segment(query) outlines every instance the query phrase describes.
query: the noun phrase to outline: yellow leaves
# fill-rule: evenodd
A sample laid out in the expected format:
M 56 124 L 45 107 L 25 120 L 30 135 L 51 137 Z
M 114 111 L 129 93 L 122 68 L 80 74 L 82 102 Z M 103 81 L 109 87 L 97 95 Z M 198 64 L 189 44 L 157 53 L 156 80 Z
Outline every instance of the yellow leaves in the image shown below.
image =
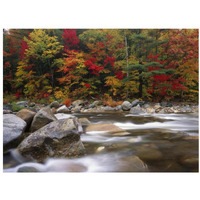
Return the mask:
M 105 85 L 107 86 L 118 87 L 122 86 L 121 85 L 121 84 L 120 80 L 112 76 L 109 76 L 107 77 L 106 78 L 105 84 L 106 83 Z

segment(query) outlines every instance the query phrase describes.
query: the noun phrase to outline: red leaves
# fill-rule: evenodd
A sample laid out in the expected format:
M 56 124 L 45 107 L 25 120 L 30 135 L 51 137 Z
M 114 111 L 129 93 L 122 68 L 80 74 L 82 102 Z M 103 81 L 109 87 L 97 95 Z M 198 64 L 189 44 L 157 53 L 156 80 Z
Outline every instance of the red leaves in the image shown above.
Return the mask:
M 104 63 L 105 65 L 110 64 L 113 68 L 114 64 L 114 63 L 116 59 L 114 56 L 108 57 L 110 56 L 106 56 L 105 60 L 104 58 Z
M 17 92 L 15 94 L 16 99 L 19 99 L 22 95 L 21 91 L 19 90 L 17 90 Z
M 29 48 L 28 47 L 27 42 L 26 42 L 22 40 L 21 45 L 20 55 L 21 61 L 25 56 L 25 50 Z
M 79 39 L 76 34 L 76 30 L 74 29 L 66 29 L 62 30 L 65 32 L 62 35 L 63 39 L 65 43 L 64 45 L 65 49 L 65 51 L 73 49 L 77 49 L 78 46 L 77 46 L 79 43 L 80 42 Z
M 124 78 L 125 74 L 120 71 L 115 71 L 116 78 L 120 80 L 122 80 Z
M 91 88 L 90 84 L 85 83 L 84 85 L 88 88 Z
M 92 63 L 94 62 L 91 62 L 96 60 L 93 56 L 91 59 L 84 62 L 85 66 L 89 68 L 87 69 L 89 69 L 93 71 L 89 74 L 94 74 L 98 76 L 100 75 L 98 74 L 100 70 L 104 69 L 104 67 L 100 67 Z

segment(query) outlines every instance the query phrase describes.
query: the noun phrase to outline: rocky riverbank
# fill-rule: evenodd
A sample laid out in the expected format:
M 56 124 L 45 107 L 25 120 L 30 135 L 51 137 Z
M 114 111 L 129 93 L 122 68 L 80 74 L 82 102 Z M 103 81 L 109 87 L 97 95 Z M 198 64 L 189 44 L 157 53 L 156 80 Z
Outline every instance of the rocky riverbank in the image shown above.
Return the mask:
M 43 105 L 25 101 L 15 103 L 23 109 L 15 113 L 9 105 L 4 105 L 3 126 L 3 149 L 5 154 L 14 149 L 15 153 L 21 156 L 22 161 L 30 161 L 43 162 L 50 157 L 55 158 L 73 158 L 82 156 L 86 153 L 84 145 L 81 140 L 81 135 L 85 131 L 89 132 L 94 131 L 102 131 L 117 137 L 130 135 L 130 133 L 112 124 L 106 123 L 98 124 L 93 124 L 86 118 L 82 118 L 71 115 L 74 113 L 102 113 L 107 112 L 118 113 L 123 112 L 138 116 L 145 114 L 151 114 L 156 113 L 160 114 L 171 113 L 198 113 L 198 105 L 173 104 L 171 103 L 146 103 L 142 101 L 136 100 L 132 102 L 124 101 L 121 105 L 114 107 L 103 106 L 100 101 L 94 101 L 91 105 L 81 100 L 73 101 L 70 107 L 60 104 L 56 101 L 48 105 Z M 139 157 L 143 162 L 147 160 L 144 153 L 142 153 Z M 159 158 L 162 155 L 154 151 L 150 154 Z M 181 137 L 185 137 L 188 135 L 182 133 Z M 101 148 L 97 149 L 98 151 L 103 150 Z

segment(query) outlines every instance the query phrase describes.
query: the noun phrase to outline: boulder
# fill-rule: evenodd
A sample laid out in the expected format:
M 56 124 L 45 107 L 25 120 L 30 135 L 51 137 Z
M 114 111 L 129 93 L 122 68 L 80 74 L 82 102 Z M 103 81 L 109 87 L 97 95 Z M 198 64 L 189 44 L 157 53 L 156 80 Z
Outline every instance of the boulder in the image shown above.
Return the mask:
M 15 148 L 23 139 L 23 133 L 27 125 L 26 122 L 17 116 L 13 114 L 7 114 L 3 115 L 3 146 L 4 152 L 11 148 Z
M 10 110 L 3 110 L 3 114 L 12 114 L 12 111 Z
M 131 156 L 127 156 L 120 158 L 116 164 L 116 172 L 149 172 L 148 167 L 139 157 L 134 155 L 129 155 Z
M 139 105 L 138 104 L 139 100 L 135 100 L 131 103 L 132 107 Z
M 55 101 L 50 104 L 50 108 L 54 107 L 57 108 L 58 108 L 60 104 L 59 103 L 58 101 Z
M 146 107 L 146 112 L 150 114 L 155 113 L 155 109 L 150 107 L 148 107 L 147 109 Z
M 140 105 L 135 106 L 137 107 L 132 107 L 130 111 L 131 114 L 141 114 L 145 112 L 141 109 Z
M 129 101 L 124 101 L 121 106 L 123 107 L 121 108 L 125 111 L 127 111 L 131 109 L 132 105 Z
M 85 149 L 80 139 L 80 135 L 78 132 L 77 121 L 78 121 L 77 117 L 72 119 L 63 119 L 54 121 L 50 123 L 38 130 L 31 134 L 21 142 L 17 149 L 20 154 L 26 158 L 35 160 L 39 162 L 43 161 L 49 157 L 54 157 L 58 158 L 63 157 L 73 157 L 78 156 L 84 154 Z
M 129 133 L 124 130 L 113 124 L 92 124 L 88 126 L 87 126 L 86 130 L 86 134 L 88 132 L 94 132 L 98 131 L 100 133 L 112 134 L 117 136 L 124 135 L 129 135 Z
M 47 124 L 55 120 L 57 120 L 57 119 L 54 115 L 49 107 L 45 107 L 41 109 L 36 113 L 36 114 L 33 119 L 32 123 L 31 124 L 31 129 L 30 127 L 31 132 L 33 132 L 41 128 Z
M 16 116 L 20 117 L 22 119 L 28 124 L 26 125 L 30 125 L 32 121 L 34 116 L 35 116 L 36 112 L 34 112 L 28 109 L 23 109 L 19 111 Z
M 72 103 L 72 104 L 73 107 L 80 106 L 85 102 L 82 100 L 77 100 L 73 102 Z
M 31 102 L 27 105 L 29 105 L 29 107 L 34 107 L 36 105 L 35 102 Z
M 57 109 L 57 113 L 69 113 L 71 111 L 65 106 L 67 105 L 64 105 L 62 106 Z
M 137 154 L 137 155 L 141 160 L 146 161 L 155 161 L 160 160 L 163 156 L 163 154 L 158 150 L 157 149 L 143 148 L 144 149 L 140 149 Z
M 179 163 L 185 167 L 192 168 L 198 168 L 199 158 L 198 160 L 198 155 L 187 155 L 185 156 L 181 156 L 183 157 L 179 158 Z
M 80 113 L 81 109 L 82 106 L 77 106 L 73 108 L 72 107 L 71 112 L 76 113 Z
M 19 101 L 21 102 L 16 102 L 16 105 L 22 107 L 28 107 L 28 101 Z

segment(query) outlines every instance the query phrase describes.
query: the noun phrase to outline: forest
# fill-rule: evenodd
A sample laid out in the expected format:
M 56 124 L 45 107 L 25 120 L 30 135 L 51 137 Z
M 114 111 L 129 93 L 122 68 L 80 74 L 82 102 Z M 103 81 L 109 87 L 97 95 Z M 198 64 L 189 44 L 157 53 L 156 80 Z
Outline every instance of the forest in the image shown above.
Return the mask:
M 120 102 L 125 100 L 136 99 L 152 102 L 170 101 L 187 102 L 198 102 L 198 96 L 198 29 L 3 29 L 3 93 L 4 103 L 10 103 L 17 100 L 26 99 L 41 103 L 50 103 L 57 100 L 67 105 L 73 100 L 81 99 L 90 100 L 101 99 L 107 106 L 115 106 Z

